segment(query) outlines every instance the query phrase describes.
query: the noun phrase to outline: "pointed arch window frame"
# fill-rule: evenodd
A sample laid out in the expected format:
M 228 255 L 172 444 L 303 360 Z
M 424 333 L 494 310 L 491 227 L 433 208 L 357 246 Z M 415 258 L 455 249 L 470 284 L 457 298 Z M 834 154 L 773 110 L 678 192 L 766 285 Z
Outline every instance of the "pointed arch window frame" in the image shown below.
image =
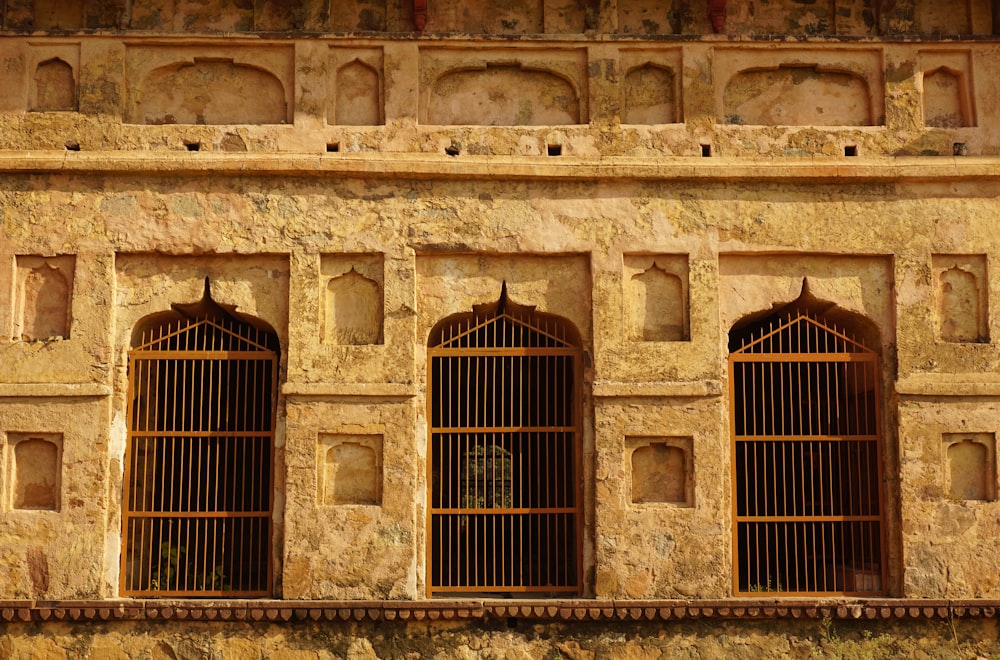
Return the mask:
M 427 455 L 427 595 L 471 593 L 500 593 L 510 596 L 537 594 L 580 595 L 583 590 L 583 511 L 581 402 L 583 349 L 578 331 L 569 320 L 557 315 L 539 312 L 532 306 L 519 305 L 508 299 L 505 282 L 497 302 L 473 306 L 473 310 L 444 318 L 431 331 L 428 343 L 427 378 L 428 385 L 427 414 L 430 446 Z M 435 361 L 453 358 L 488 359 L 498 357 L 555 357 L 568 360 L 572 367 L 572 376 L 567 397 L 571 410 L 562 410 L 562 425 L 517 424 L 514 413 L 500 425 L 461 426 L 440 424 L 440 412 L 435 410 Z M 535 575 L 541 577 L 543 570 L 518 565 L 513 558 L 519 550 L 508 547 L 502 561 L 509 569 L 500 569 L 501 577 L 496 578 L 496 561 L 490 585 L 477 582 L 475 577 L 469 584 L 435 584 L 435 570 L 443 577 L 446 566 L 464 561 L 475 571 L 474 563 L 485 561 L 476 551 L 474 543 L 465 548 L 473 555 L 472 560 L 447 557 L 442 543 L 435 540 L 435 522 L 453 516 L 460 526 L 475 518 L 491 515 L 512 518 L 521 515 L 544 517 L 568 516 L 572 521 L 572 539 L 562 551 L 574 555 L 552 560 L 569 562 L 572 568 L 553 571 L 566 580 L 561 584 L 531 584 Z M 476 465 L 491 472 L 494 479 L 483 477 L 482 492 L 456 494 L 469 483 L 462 480 L 447 506 L 442 506 L 445 496 L 435 492 L 440 476 L 435 470 L 438 439 L 456 432 L 479 434 L 553 433 L 567 435 L 573 455 L 564 478 L 561 506 L 547 507 L 512 501 L 506 483 L 519 481 L 522 464 L 506 449 L 497 444 L 477 445 L 465 454 L 472 456 Z M 482 344 L 490 337 L 490 329 L 505 325 L 512 330 L 502 338 L 530 342 L 499 346 Z M 459 328 L 454 334 L 444 336 L 448 328 Z M 532 338 L 540 339 L 538 344 L 530 343 Z M 463 478 L 455 475 L 456 483 Z
M 794 303 L 785 309 L 773 312 L 735 332 L 742 333 L 744 341 L 729 352 L 728 365 L 731 453 L 733 593 L 737 596 L 760 596 L 762 592 L 791 596 L 838 595 L 874 596 L 888 593 L 888 559 L 884 478 L 884 437 L 881 394 L 881 361 L 879 353 L 835 324 L 824 322 L 822 313 L 811 313 L 807 307 Z M 790 506 L 794 515 L 749 515 L 750 503 L 744 502 L 745 511 L 741 514 L 740 491 L 751 479 L 739 467 L 740 443 L 768 442 L 782 445 L 782 462 L 787 448 L 798 441 L 804 445 L 826 445 L 842 441 L 871 443 L 873 465 L 867 474 L 856 477 L 877 500 L 876 506 L 860 514 L 858 510 L 866 508 L 864 504 L 857 504 L 852 516 L 833 511 L 832 501 L 815 509 L 815 503 L 806 505 L 804 493 L 802 504 Z M 786 420 L 771 420 L 770 433 L 748 433 L 747 420 L 742 420 L 742 433 L 738 433 L 736 371 L 739 365 L 760 365 L 761 371 L 770 370 L 789 364 L 789 375 L 796 363 L 817 365 L 817 375 L 824 366 L 828 371 L 842 365 L 853 365 L 871 377 L 870 386 L 874 394 L 870 421 L 864 422 L 867 433 L 804 433 L 806 421 L 798 420 L 798 433 L 786 432 Z M 781 526 L 807 525 L 812 524 L 870 525 L 878 528 L 867 541 L 868 552 L 862 551 L 860 562 L 852 556 L 849 565 L 809 565 L 808 557 L 803 563 L 805 575 L 782 581 L 780 567 L 784 564 L 786 577 L 790 577 L 789 565 L 803 557 L 772 560 L 779 567 L 772 577 L 770 553 L 779 555 L 782 551 L 777 542 L 773 548 L 765 541 L 763 552 L 760 548 L 760 536 L 756 536 L 756 552 L 762 552 L 769 567 L 761 574 L 761 558 L 741 555 L 740 533 L 755 524 Z M 794 329 L 801 325 L 812 326 L 815 351 L 798 344 L 793 352 Z M 764 510 L 788 512 L 788 503 L 775 501 L 764 504 Z M 813 589 L 788 589 L 792 580 L 796 584 L 815 585 Z M 768 319 L 778 319 L 777 327 L 763 328 Z M 832 467 L 825 486 L 834 489 Z M 802 475 L 797 482 L 804 492 L 807 478 Z M 784 553 L 788 554 L 788 540 L 793 534 L 786 531 Z M 796 455 L 800 461 L 810 449 L 804 448 Z M 790 432 L 795 430 L 795 419 L 789 420 Z M 788 393 L 781 385 L 778 390 L 779 397 Z M 805 282 L 802 296 L 810 298 Z M 861 429 L 862 421 L 855 420 L 855 430 Z M 827 561 L 826 555 L 820 552 L 819 561 Z M 754 330 L 760 330 L 760 336 L 753 338 Z M 810 431 L 818 429 L 810 420 Z M 758 579 L 755 583 L 750 573 L 755 573 Z M 752 396 L 768 396 L 754 392 Z M 762 495 L 753 491 L 755 499 Z M 775 541 L 781 536 L 775 531 Z

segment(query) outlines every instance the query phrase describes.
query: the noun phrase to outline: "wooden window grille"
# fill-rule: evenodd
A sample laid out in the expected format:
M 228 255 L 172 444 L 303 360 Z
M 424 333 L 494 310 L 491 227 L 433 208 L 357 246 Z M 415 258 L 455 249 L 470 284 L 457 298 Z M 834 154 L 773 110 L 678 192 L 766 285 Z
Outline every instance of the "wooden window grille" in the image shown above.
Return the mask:
M 159 597 L 225 596 L 254 597 L 271 595 L 271 529 L 274 427 L 278 345 L 276 334 L 237 317 L 211 300 L 206 287 L 206 299 L 194 305 L 174 305 L 175 311 L 138 330 L 138 343 L 129 354 L 129 426 L 124 485 L 121 591 L 126 596 Z
M 428 554 L 428 595 L 447 593 L 534 594 L 579 594 L 581 583 L 582 516 L 579 388 L 581 349 L 577 332 L 567 320 L 507 301 L 505 286 L 497 304 L 474 307 L 473 312 L 446 319 L 433 330 L 429 348 L 428 403 L 430 424 Z
M 734 525 L 734 591 L 742 596 L 767 592 L 792 595 L 811 594 L 877 595 L 885 593 L 887 585 L 880 429 L 879 356 L 853 334 L 804 311 L 782 312 L 731 336 L 730 375 Z

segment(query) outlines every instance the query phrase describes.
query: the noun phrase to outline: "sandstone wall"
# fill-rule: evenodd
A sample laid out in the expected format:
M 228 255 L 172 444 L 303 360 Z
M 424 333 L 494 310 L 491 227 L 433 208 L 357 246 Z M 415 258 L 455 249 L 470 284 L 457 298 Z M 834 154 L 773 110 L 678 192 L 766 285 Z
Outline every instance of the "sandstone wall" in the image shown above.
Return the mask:
M 343 15 L 304 1 L 285 14 L 269 3 L 220 11 L 199 3 L 135 3 L 101 14 L 88 3 L 61 10 L 51 3 L 5 5 L 0 98 L 0 357 L 0 597 L 14 599 L 115 598 L 118 588 L 129 352 L 139 322 L 199 297 L 207 276 L 216 299 L 274 329 L 281 348 L 274 460 L 273 596 L 290 599 L 423 599 L 427 592 L 428 339 L 439 320 L 496 301 L 505 282 L 511 301 L 566 318 L 580 334 L 584 364 L 580 416 L 584 505 L 582 596 L 619 599 L 722 598 L 734 593 L 728 332 L 740 322 L 809 295 L 839 315 L 871 321 L 871 347 L 878 352 L 889 595 L 998 598 L 996 410 L 1000 394 L 997 310 L 1000 194 L 995 158 L 1000 151 L 1000 60 L 995 40 L 942 38 L 940 34 L 988 34 L 986 3 L 953 3 L 957 17 L 902 1 L 887 15 L 862 2 L 853 15 L 839 2 L 790 13 L 731 11 L 724 35 L 685 39 L 647 38 L 709 33 L 708 18 L 669 3 L 511 4 L 520 22 L 472 11 L 472 2 L 427 17 L 426 36 L 391 34 L 414 19 L 411 6 L 357 2 Z M 814 40 L 757 40 L 792 19 Z M 876 38 L 893 32 L 939 34 L 921 41 Z

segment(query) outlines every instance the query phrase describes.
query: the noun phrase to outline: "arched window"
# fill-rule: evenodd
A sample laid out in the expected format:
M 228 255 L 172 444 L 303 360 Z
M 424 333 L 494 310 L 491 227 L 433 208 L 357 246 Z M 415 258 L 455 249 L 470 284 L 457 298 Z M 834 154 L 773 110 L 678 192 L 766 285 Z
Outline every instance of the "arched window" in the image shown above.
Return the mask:
M 271 527 L 274 425 L 278 343 L 276 334 L 261 322 L 241 317 L 211 300 L 206 280 L 206 295 L 199 303 L 173 306 L 173 311 L 151 317 L 137 327 L 129 357 L 129 424 L 123 504 L 122 596 L 271 596 Z
M 791 594 L 880 594 L 886 591 L 886 571 L 879 380 L 879 355 L 856 333 L 794 303 L 776 314 L 733 330 L 730 336 L 730 370 L 734 521 L 734 590 L 739 596 L 771 592 Z
M 505 287 L 497 304 L 476 306 L 472 312 L 445 319 L 432 330 L 429 346 L 429 409 L 430 431 L 429 470 L 430 517 L 428 547 L 428 593 L 579 593 L 581 588 L 582 511 L 579 390 L 581 351 L 578 334 L 570 321 L 507 301 Z

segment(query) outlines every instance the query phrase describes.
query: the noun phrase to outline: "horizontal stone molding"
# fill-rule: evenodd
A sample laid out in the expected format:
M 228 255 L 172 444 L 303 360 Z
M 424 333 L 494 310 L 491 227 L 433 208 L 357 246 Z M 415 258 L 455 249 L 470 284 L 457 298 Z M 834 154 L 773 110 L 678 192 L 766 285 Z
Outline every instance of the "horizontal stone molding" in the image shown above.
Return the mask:
M 425 622 L 498 618 L 546 621 L 661 621 L 691 619 L 916 620 L 947 620 L 955 618 L 996 618 L 1000 612 L 1000 601 L 975 599 L 955 600 L 919 599 L 735 599 L 713 600 L 480 600 L 400 601 L 224 601 L 202 600 L 126 601 L 0 601 L 0 622 L 17 623 L 46 622 L 138 621 L 271 622 L 322 621 Z
M 1000 397 L 1000 374 L 923 374 L 902 379 L 896 382 L 896 391 L 900 396 L 915 397 Z
M 425 154 L 385 153 L 292 154 L 284 153 L 227 153 L 72 152 L 52 151 L 0 151 L 0 174 L 107 174 L 191 176 L 292 176 L 390 178 L 461 180 L 495 179 L 584 181 L 607 180 L 669 181 L 782 182 L 904 182 L 1000 180 L 996 157 L 898 157 L 851 162 L 848 158 L 730 159 L 671 156 L 655 159 L 619 156 L 594 158 L 563 156 L 555 164 L 551 159 L 516 156 L 468 156 L 454 157 Z
M 288 398 L 332 398 L 355 397 L 393 398 L 409 398 L 416 395 L 416 390 L 412 385 L 388 383 L 300 383 L 291 382 L 283 384 L 282 393 Z
M 717 397 L 722 395 L 722 382 L 715 380 L 638 383 L 599 381 L 593 384 L 593 396 L 597 398 L 628 398 L 661 397 L 665 398 L 702 397 Z
M 112 395 L 112 388 L 106 385 L 91 383 L 11 383 L 7 384 L 0 384 L 0 398 L 46 398 L 69 397 L 106 397 Z

